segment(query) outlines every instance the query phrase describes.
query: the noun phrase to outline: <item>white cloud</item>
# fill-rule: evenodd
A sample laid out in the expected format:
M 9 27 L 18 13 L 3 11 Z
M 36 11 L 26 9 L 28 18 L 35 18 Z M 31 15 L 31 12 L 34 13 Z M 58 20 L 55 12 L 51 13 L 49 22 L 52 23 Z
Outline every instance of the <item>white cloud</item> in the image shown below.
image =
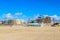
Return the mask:
M 8 13 L 4 16 L 7 18 L 12 18 L 14 17 L 10 14 L 12 13 Z
M 19 19 L 19 17 L 22 17 L 23 13 L 22 12 L 18 12 L 14 14 L 14 19 Z
M 49 15 L 43 15 L 45 17 Z
M 35 14 L 37 15 L 34 15 L 33 19 L 37 19 L 40 15 L 41 16 L 40 14 Z
M 6 13 L 8 14 L 3 14 L 2 17 L 4 19 L 13 19 L 13 17 L 11 13 Z
M 54 15 L 53 16 L 49 16 L 53 19 L 54 18 L 56 20 L 60 20 L 60 16 Z
M 21 16 L 22 14 L 22 12 L 19 12 L 15 13 L 15 16 Z
M 20 16 L 22 20 L 22 15 L 24 18 L 25 16 L 23 16 L 23 15 L 22 12 L 18 12 L 14 14 L 9 13 L 5 14 L 3 14 L 1 18 L 4 19 L 19 19 Z
M 27 18 L 27 16 L 26 15 L 22 15 L 22 18 Z

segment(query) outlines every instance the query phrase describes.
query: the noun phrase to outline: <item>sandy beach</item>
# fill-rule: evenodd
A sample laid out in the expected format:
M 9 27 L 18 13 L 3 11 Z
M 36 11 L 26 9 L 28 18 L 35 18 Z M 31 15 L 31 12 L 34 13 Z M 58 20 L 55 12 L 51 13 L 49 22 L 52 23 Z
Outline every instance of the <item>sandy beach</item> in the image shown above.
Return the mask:
M 13 26 L 15 27 L 3 26 L 4 27 L 0 26 L 0 40 L 60 40 L 60 27 L 21 27 L 23 26 L 18 27 L 17 25 L 17 27 Z

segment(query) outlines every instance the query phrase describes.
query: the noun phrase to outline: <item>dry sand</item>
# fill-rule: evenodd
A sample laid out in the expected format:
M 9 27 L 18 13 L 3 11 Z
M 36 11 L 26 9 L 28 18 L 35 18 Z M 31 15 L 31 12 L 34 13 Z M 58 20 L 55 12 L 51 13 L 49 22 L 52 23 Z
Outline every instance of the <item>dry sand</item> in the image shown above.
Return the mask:
M 0 40 L 60 40 L 60 27 L 25 27 L 19 26 L 21 27 L 16 26 L 12 27 L 4 26 L 5 27 L 1 26 L 0 27 Z

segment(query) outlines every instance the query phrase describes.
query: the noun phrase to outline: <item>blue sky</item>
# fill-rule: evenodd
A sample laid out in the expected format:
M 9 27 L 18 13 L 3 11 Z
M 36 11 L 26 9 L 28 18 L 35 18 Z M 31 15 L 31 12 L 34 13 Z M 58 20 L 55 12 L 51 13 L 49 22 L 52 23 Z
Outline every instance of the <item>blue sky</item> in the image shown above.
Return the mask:
M 54 16 L 55 15 L 55 17 L 59 17 L 60 16 L 60 0 L 0 0 L 0 19 L 5 19 L 5 17 L 8 17 L 8 19 L 11 17 L 12 19 L 14 18 L 14 19 L 18 19 L 19 18 L 19 19 L 24 19 L 24 20 L 27 20 L 27 18 L 31 18 L 31 19 L 34 19 L 34 17 L 36 17 L 36 16 L 41 15 L 43 16 L 44 15 Z M 12 17 L 14 17 L 12 18 Z M 17 16 L 16 16 L 17 15 Z M 15 18 L 16 17 L 16 18 Z

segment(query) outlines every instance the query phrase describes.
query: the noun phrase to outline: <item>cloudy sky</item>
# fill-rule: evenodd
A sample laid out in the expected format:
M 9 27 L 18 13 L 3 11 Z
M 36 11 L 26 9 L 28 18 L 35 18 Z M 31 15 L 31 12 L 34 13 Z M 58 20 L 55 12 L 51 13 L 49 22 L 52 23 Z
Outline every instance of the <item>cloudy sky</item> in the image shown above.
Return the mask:
M 58 20 L 60 20 L 60 0 L 0 0 L 0 20 L 11 19 L 24 19 L 25 21 L 29 18 L 34 19 L 38 16 L 40 15 L 45 16 L 49 16 Z

